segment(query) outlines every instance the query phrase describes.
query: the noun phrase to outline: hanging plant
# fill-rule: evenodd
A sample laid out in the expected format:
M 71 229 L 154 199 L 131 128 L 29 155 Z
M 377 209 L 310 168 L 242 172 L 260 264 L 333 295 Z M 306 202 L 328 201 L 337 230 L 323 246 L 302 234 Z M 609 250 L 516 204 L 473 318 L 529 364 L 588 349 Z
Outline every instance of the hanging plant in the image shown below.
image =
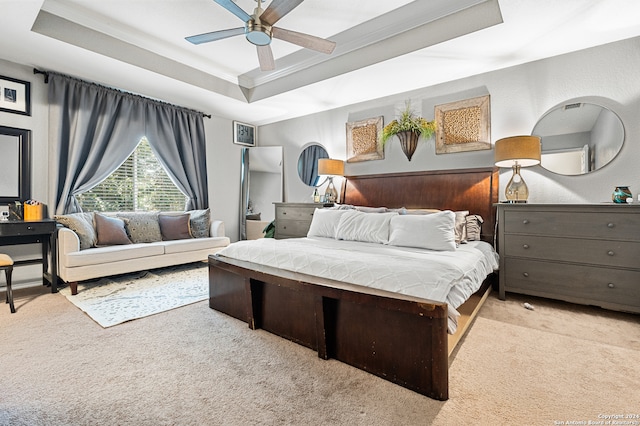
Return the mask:
M 427 139 L 432 137 L 436 129 L 436 125 L 435 120 L 429 121 L 417 115 L 411 108 L 411 103 L 407 101 L 404 108 L 400 113 L 399 117 L 384 127 L 381 136 L 381 142 L 383 147 L 390 138 L 397 135 L 400 141 L 404 153 L 410 161 L 413 154 L 417 146 L 417 142 L 420 137 Z

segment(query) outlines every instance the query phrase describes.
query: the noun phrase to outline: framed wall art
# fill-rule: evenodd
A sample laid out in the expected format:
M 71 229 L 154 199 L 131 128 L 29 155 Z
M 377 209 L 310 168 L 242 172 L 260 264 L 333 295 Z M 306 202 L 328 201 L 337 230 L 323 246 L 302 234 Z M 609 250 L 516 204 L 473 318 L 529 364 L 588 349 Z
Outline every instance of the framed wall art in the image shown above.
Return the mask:
M 249 124 L 244 123 L 237 121 L 233 121 L 233 142 L 236 144 L 253 147 L 256 146 L 256 141 L 257 137 L 256 126 Z
M 435 106 L 436 134 L 436 154 L 440 154 L 491 149 L 490 134 L 490 97 L 488 95 L 480 97 Z
M 31 116 L 30 89 L 30 82 L 22 81 L 8 77 L 0 76 L 0 111 Z
M 31 156 L 30 152 L 31 138 L 31 130 L 0 126 L 0 150 L 3 154 L 3 165 L 0 169 L 0 203 L 5 205 L 17 201 L 23 201 L 30 198 Z
M 384 159 L 384 152 L 382 144 L 380 142 L 380 137 L 383 127 L 383 116 L 359 121 L 346 123 L 347 157 L 347 163 Z

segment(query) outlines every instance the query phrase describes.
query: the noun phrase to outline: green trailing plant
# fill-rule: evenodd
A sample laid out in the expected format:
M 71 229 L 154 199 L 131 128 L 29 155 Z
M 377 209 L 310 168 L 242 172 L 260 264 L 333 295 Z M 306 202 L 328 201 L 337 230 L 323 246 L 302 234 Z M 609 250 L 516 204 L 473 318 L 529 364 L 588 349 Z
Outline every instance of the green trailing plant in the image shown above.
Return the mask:
M 411 105 L 408 100 L 405 104 L 405 108 L 401 111 L 399 117 L 388 124 L 383 129 L 381 137 L 381 142 L 383 146 L 391 138 L 399 133 L 407 131 L 418 133 L 422 138 L 427 139 L 431 138 L 435 132 L 436 126 L 435 120 L 429 121 L 415 114 L 415 112 L 411 109 Z

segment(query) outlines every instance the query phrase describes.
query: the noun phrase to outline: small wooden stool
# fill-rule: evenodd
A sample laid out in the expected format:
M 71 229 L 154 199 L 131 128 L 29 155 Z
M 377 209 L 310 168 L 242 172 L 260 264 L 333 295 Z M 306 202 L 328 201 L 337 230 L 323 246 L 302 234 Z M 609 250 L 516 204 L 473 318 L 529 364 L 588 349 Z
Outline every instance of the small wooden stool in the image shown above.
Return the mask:
M 0 254 L 0 270 L 5 270 L 6 280 L 6 303 L 9 303 L 10 307 L 11 313 L 15 313 L 16 311 L 14 306 L 12 290 L 11 283 L 11 279 L 13 268 L 14 263 L 11 257 L 5 254 Z

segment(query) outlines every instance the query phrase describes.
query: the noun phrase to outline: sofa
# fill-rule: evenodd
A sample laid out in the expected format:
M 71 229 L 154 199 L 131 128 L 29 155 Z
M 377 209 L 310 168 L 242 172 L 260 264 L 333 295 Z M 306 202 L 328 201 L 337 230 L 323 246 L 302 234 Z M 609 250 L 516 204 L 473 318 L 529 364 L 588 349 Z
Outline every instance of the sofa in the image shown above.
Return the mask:
M 70 286 L 72 296 L 77 294 L 77 285 L 80 281 L 145 270 L 207 260 L 208 256 L 215 253 L 230 244 L 230 239 L 225 236 L 224 222 L 217 220 L 212 220 L 209 209 L 184 212 L 119 212 L 111 213 L 85 212 L 54 216 L 59 226 L 57 233 L 58 278 Z

